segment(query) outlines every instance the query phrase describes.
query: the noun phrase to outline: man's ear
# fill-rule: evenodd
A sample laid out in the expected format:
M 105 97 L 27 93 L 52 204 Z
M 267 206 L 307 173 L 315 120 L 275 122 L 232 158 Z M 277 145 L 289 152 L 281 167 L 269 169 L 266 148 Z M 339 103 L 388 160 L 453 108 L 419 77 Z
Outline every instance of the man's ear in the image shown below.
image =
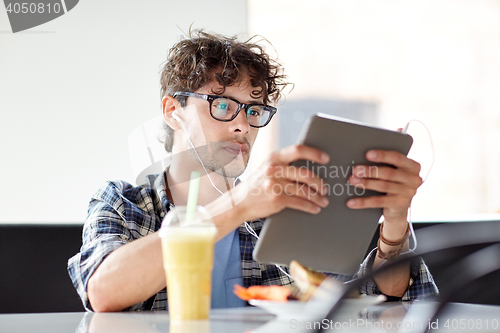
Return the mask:
M 172 113 L 176 110 L 180 108 L 181 108 L 181 106 L 178 100 L 173 97 L 169 95 L 165 95 L 162 100 L 162 108 L 163 118 L 165 122 L 168 126 L 174 130 L 175 130 L 179 129 L 180 125 L 178 121 L 172 118 Z

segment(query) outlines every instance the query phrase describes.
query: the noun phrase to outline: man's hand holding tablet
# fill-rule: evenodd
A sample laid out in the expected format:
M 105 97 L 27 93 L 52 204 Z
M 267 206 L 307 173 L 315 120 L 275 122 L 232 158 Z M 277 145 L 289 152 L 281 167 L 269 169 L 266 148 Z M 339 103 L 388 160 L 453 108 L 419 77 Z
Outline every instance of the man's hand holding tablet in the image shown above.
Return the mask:
M 286 208 L 294 209 L 313 214 L 319 213 L 321 209 L 328 206 L 327 189 L 322 179 L 312 171 L 300 169 L 290 163 L 301 160 L 308 160 L 320 164 L 327 164 L 330 159 L 327 154 L 318 149 L 299 144 L 286 147 L 271 154 L 252 176 L 233 190 L 238 191 L 238 187 L 246 186 L 244 194 L 248 191 L 246 198 L 237 206 L 243 219 L 247 221 L 276 214 Z M 301 183 L 305 186 L 295 186 Z
M 384 225 L 383 232 L 383 237 L 388 240 L 397 242 L 405 237 L 408 227 L 407 213 L 412 200 L 422 183 L 422 179 L 419 174 L 421 167 L 419 163 L 398 152 L 378 150 L 369 150 L 366 155 L 367 160 L 377 163 L 384 163 L 392 166 L 380 166 L 375 176 L 366 172 L 368 165 L 356 165 L 348 182 L 355 186 L 384 193 L 387 195 L 351 199 L 347 202 L 347 206 L 353 209 L 374 208 L 383 208 Z M 394 271 L 375 277 L 378 287 L 384 294 L 401 296 L 408 287 L 409 270 L 407 266 Z M 408 249 L 408 240 L 404 239 L 404 244 L 392 246 L 379 241 L 379 252 L 388 253 L 393 251 L 395 247 L 400 246 L 399 250 L 404 251 Z M 384 260 L 378 255 L 375 259 L 373 267 L 378 267 Z M 389 280 L 387 284 L 382 282 Z

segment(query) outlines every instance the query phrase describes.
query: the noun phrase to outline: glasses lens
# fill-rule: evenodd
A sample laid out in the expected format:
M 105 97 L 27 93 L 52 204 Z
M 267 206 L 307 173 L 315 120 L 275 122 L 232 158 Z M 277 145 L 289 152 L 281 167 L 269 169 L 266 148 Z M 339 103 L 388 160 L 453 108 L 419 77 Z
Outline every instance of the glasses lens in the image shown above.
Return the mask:
M 261 126 L 265 125 L 268 121 L 271 115 L 271 111 L 267 106 L 261 105 L 256 105 L 249 107 L 247 110 L 247 120 L 250 125 L 257 126 Z
M 216 119 L 225 120 L 230 119 L 236 112 L 238 109 L 238 105 L 236 102 L 229 99 L 223 98 L 215 98 L 217 99 L 213 100 L 211 110 L 213 118 L 214 116 Z

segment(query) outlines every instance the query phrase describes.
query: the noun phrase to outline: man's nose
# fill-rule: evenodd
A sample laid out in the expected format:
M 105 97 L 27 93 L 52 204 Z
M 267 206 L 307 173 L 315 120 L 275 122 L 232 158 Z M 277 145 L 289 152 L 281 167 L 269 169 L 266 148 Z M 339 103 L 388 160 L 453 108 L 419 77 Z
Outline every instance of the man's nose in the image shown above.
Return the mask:
M 246 109 L 241 109 L 235 119 L 234 119 L 230 122 L 231 126 L 231 132 L 239 132 L 246 133 L 250 130 L 250 126 L 247 120 L 246 113 Z

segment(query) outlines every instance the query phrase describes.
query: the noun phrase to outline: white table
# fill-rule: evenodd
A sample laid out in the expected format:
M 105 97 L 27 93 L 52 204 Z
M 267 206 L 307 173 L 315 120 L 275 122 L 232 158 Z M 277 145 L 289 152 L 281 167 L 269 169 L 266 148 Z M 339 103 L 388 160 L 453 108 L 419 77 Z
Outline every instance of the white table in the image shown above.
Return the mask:
M 180 326 L 175 325 L 170 328 L 168 312 L 164 311 L 156 312 L 87 313 L 83 312 L 73 313 L 47 313 L 25 314 L 0 314 L 0 333 L 27 333 L 35 332 L 39 333 L 86 332 L 119 332 L 123 333 L 132 332 L 148 333 L 169 332 L 224 333 L 234 333 L 250 331 L 256 329 L 275 317 L 258 308 L 247 307 L 245 308 L 219 309 L 212 310 L 209 321 L 190 322 Z
M 168 312 L 100 313 L 54 313 L 32 314 L 0 314 L 0 333 L 48 332 L 52 333 L 73 332 L 119 332 L 124 333 L 133 332 L 150 333 L 154 332 L 195 333 L 233 333 L 254 332 L 258 333 L 303 332 L 312 332 L 307 328 L 313 326 L 315 321 L 309 321 L 300 318 L 294 319 L 292 314 L 286 318 L 278 318 L 258 308 L 248 307 L 244 308 L 220 309 L 212 310 L 209 321 L 191 322 L 186 322 L 181 325 L 170 325 Z M 415 323 L 429 324 L 427 320 L 418 318 L 419 314 L 423 314 L 432 304 L 422 303 L 409 306 L 398 303 L 384 303 L 384 304 L 360 311 L 354 311 L 350 313 L 343 313 L 336 322 L 327 324 L 328 328 L 338 328 L 334 331 L 347 332 L 398 332 L 397 325 L 402 325 L 400 332 L 416 332 Z M 491 306 L 467 304 L 451 304 L 448 310 L 438 319 L 439 332 L 500 332 L 500 306 Z M 349 326 L 350 320 L 356 323 Z M 445 327 L 447 320 L 449 328 Z
M 301 318 L 297 319 L 292 316 L 285 318 L 275 318 L 252 332 L 261 333 L 291 332 L 296 333 L 311 332 L 320 327 L 337 332 L 393 332 L 416 333 L 423 332 L 427 326 L 431 325 L 432 332 L 462 332 L 473 333 L 500 332 L 500 306 L 488 306 L 484 305 L 451 303 L 437 320 L 429 322 L 429 314 L 435 307 L 437 303 L 415 303 L 410 305 L 398 303 L 386 303 L 359 311 L 341 312 L 332 321 L 322 320 L 312 320 Z

